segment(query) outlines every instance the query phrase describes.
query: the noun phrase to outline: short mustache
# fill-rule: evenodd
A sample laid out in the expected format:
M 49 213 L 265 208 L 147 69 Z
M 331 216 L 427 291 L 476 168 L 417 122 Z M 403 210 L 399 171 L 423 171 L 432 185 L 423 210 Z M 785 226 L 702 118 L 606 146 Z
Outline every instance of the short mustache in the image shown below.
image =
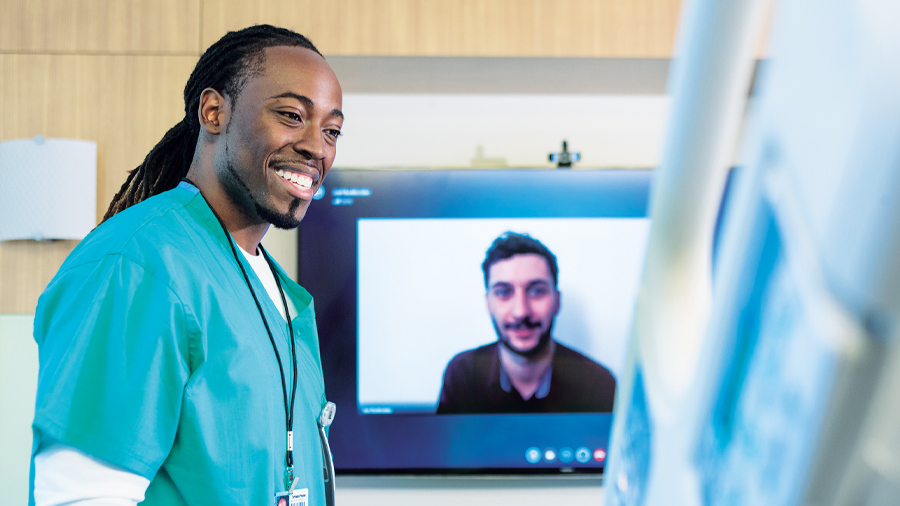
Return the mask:
M 541 322 L 532 320 L 527 317 L 516 322 L 503 324 L 503 328 L 506 330 L 517 330 L 528 329 L 530 330 L 541 327 Z

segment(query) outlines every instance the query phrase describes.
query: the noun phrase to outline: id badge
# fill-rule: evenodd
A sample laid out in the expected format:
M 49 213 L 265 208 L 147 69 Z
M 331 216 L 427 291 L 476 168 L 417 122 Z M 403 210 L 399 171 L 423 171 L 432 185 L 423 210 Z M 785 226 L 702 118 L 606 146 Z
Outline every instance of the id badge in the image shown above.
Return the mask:
M 292 491 L 277 492 L 274 497 L 273 506 L 308 506 L 308 491 L 307 487 L 302 489 L 295 489 Z

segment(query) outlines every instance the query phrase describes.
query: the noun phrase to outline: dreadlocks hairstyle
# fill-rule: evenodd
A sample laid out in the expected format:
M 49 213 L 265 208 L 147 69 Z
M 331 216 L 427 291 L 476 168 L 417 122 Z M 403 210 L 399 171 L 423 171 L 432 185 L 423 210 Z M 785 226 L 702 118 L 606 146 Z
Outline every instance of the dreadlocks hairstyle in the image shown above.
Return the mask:
M 105 221 L 119 212 L 152 196 L 174 188 L 186 175 L 192 161 L 200 130 L 198 111 L 201 91 L 212 87 L 235 102 L 247 80 L 264 72 L 265 48 L 277 46 L 303 47 L 321 55 L 311 41 L 302 35 L 289 30 L 268 25 L 256 25 L 242 30 L 229 32 L 208 48 L 200 58 L 184 88 L 185 117 L 169 130 L 138 167 L 131 171 L 127 179 L 113 199 L 103 219 Z

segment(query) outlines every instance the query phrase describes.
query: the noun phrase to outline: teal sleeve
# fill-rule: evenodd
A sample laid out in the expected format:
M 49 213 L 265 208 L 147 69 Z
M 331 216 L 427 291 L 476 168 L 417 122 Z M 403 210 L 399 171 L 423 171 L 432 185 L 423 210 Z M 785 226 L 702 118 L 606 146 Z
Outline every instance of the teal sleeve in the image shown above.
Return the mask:
M 190 374 L 190 335 L 196 326 L 179 297 L 162 281 L 134 262 L 120 255 L 107 255 L 99 261 L 73 267 L 57 275 L 40 299 L 35 318 L 35 338 L 39 346 L 40 365 L 34 425 L 35 435 L 51 438 L 98 458 L 132 471 L 151 480 L 171 449 L 177 430 L 184 387 Z

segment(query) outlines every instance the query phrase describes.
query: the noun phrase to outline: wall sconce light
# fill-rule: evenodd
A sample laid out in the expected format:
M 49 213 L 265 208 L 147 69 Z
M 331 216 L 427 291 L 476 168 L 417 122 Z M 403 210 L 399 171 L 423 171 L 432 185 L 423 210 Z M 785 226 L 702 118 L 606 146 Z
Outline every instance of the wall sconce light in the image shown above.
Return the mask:
M 38 136 L 33 139 L 21 139 L 0 142 L 0 241 L 28 239 L 83 239 L 96 225 L 97 144 L 92 141 L 64 139 L 48 139 Z

